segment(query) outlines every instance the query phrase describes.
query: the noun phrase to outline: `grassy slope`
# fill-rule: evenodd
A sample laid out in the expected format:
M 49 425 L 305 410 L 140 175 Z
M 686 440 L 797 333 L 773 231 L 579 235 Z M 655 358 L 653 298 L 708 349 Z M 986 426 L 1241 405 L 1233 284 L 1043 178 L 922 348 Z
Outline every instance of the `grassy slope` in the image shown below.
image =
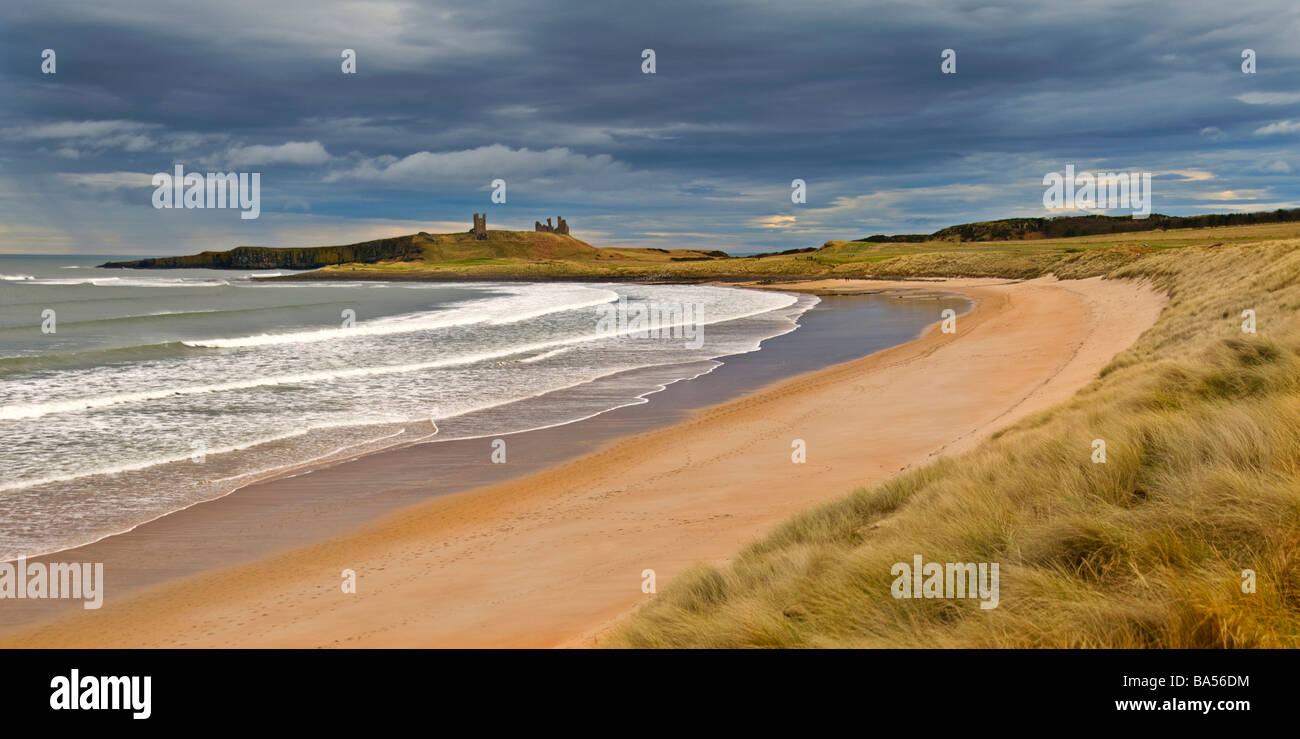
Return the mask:
M 1023 647 L 1027 646 L 1188 647 L 1300 646 L 1300 284 L 1300 242 L 1293 224 L 998 244 L 859 244 L 826 250 L 831 274 L 1031 276 L 1054 270 L 1071 277 L 1147 278 L 1169 293 L 1171 300 L 1158 322 L 1071 401 L 1014 425 L 968 454 L 920 468 L 797 517 L 748 547 L 724 567 L 698 565 L 650 601 L 609 640 L 611 645 L 646 647 Z M 890 596 L 891 566 L 919 552 L 928 561 L 1000 562 L 1001 602 L 996 610 L 981 610 L 975 600 L 896 600 Z M 1258 312 L 1258 335 L 1242 334 L 1240 315 L 1248 307 Z M 1107 441 L 1108 463 L 1092 464 L 1090 444 L 1096 437 Z M 1242 569 L 1257 572 L 1258 593 L 1242 593 Z
M 478 241 L 468 233 L 436 234 L 421 233 L 411 237 L 422 249 L 423 259 L 418 261 L 388 261 L 375 264 L 348 264 L 327 267 L 319 272 L 325 275 L 344 273 L 350 277 L 363 273 L 380 272 L 386 277 L 445 279 L 544 279 L 550 277 L 616 277 L 625 273 L 635 275 L 658 275 L 667 266 L 686 260 L 705 260 L 709 252 L 681 249 L 671 250 L 598 248 L 576 238 L 557 234 L 518 231 L 488 230 L 488 240 Z
M 589 244 L 573 237 L 549 233 L 489 230 L 487 240 L 476 240 L 471 233 L 433 234 L 420 233 L 415 237 L 423 249 L 425 262 L 433 263 L 476 263 L 484 260 L 513 261 L 560 259 L 580 261 L 593 258 L 598 250 Z

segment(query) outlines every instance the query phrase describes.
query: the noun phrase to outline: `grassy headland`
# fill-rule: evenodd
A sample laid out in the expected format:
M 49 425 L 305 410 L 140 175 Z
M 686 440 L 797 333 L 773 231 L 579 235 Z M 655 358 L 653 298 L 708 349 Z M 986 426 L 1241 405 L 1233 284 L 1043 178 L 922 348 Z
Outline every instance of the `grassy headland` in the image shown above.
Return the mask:
M 698 565 L 648 602 L 608 640 L 611 645 L 645 647 L 1300 647 L 1300 242 L 1292 223 L 1003 244 L 965 244 L 927 252 L 911 251 L 920 244 L 837 243 L 835 273 L 1027 277 L 1045 273 L 1150 280 L 1171 297 L 1158 322 L 1071 401 L 1012 426 L 969 453 L 912 470 L 789 521 L 723 566 Z M 1001 600 L 994 610 L 980 610 L 977 600 L 893 599 L 891 566 L 919 554 L 928 562 L 999 562 Z M 1242 311 L 1255 310 L 1257 334 L 1242 333 Z M 1106 441 L 1107 462 L 1092 462 L 1092 440 Z M 1244 570 L 1254 571 L 1256 592 L 1243 592 Z
M 340 246 L 289 248 L 243 246 L 227 251 L 106 263 L 105 267 L 145 268 L 314 269 L 312 273 L 274 278 L 280 280 L 363 279 L 408 280 L 594 280 L 680 282 L 739 281 L 779 281 L 814 278 L 893 278 L 954 276 L 1031 278 L 1053 273 L 1063 278 L 1102 274 L 1161 250 L 1300 237 L 1300 219 L 1300 211 L 1281 211 L 1256 214 L 1220 215 L 1181 219 L 1153 215 L 1148 221 L 1090 216 L 1054 219 L 1013 219 L 955 226 L 924 236 L 877 237 L 826 242 L 823 246 L 764 255 L 732 256 L 713 250 L 597 247 L 570 235 L 490 229 L 485 240 L 476 240 L 471 232 L 440 234 L 420 233 Z M 1250 225 L 1187 228 L 1185 223 L 1229 218 L 1274 220 Z M 1047 238 L 1046 233 L 1102 230 L 1116 231 L 1083 236 Z M 1016 237 L 1009 240 L 969 240 L 971 236 Z M 1155 228 L 1157 218 L 1164 218 L 1170 228 Z M 1134 224 L 1153 229 L 1133 232 Z
M 289 248 L 242 246 L 226 251 L 105 263 L 102 267 L 148 269 L 197 268 L 236 269 L 314 269 L 311 279 L 328 279 L 332 277 L 390 279 L 544 279 L 551 277 L 577 278 L 615 274 L 628 265 L 646 275 L 663 265 L 689 261 L 710 261 L 727 256 L 723 252 L 685 249 L 636 249 L 598 248 L 571 236 L 552 233 L 490 230 L 485 240 L 478 240 L 469 232 L 442 234 L 419 233 L 339 246 Z

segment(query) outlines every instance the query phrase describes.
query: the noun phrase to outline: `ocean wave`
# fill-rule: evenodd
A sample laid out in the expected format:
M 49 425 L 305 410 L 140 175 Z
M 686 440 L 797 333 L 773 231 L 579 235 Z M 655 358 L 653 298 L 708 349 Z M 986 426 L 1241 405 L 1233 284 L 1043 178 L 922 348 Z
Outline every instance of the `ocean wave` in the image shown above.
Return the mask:
M 144 470 L 162 465 L 192 460 L 195 451 L 191 449 L 181 453 L 61 475 L 0 483 L 0 492 L 72 481 L 102 475 L 117 475 Z M 252 447 L 289 440 L 323 430 L 388 424 L 409 423 L 406 419 L 391 418 L 374 420 L 341 422 L 315 425 L 289 433 L 244 440 L 235 445 L 203 450 L 204 455 L 211 456 L 244 451 Z M 361 443 L 370 443 L 402 435 L 403 430 L 373 439 L 366 439 Z M 218 483 L 238 478 L 224 478 L 211 481 Z
M 35 279 L 32 275 L 20 274 L 11 275 L 6 274 L 0 274 L 0 280 L 7 281 L 31 281 Z
M 548 351 L 519 360 L 523 363 L 533 363 L 547 359 L 571 351 L 572 347 L 563 347 Z
M 566 286 L 561 288 L 519 290 L 512 296 L 487 298 L 469 301 L 445 310 L 412 314 L 359 323 L 350 328 L 337 328 L 258 335 L 221 339 L 192 340 L 184 342 L 187 346 L 213 348 L 236 348 L 271 345 L 310 343 L 370 336 L 378 336 L 455 327 L 484 323 L 499 325 L 527 320 L 558 312 L 577 310 L 616 301 L 619 294 L 609 290 L 576 286 Z
M 645 401 L 651 393 L 721 366 L 721 357 L 758 350 L 763 340 L 797 328 L 797 316 L 818 301 L 814 297 L 697 286 L 612 286 L 631 302 L 697 303 L 701 319 L 658 328 L 723 323 L 751 316 L 759 318 L 719 327 L 701 351 L 637 342 L 609 342 L 624 333 L 601 332 L 581 311 L 548 318 L 547 314 L 605 297 L 602 284 L 544 286 L 491 283 L 489 297 L 477 302 L 475 327 L 362 342 L 262 348 L 237 352 L 176 342 L 93 349 L 0 361 L 7 403 L 0 405 L 0 438 L 11 440 L 15 465 L 0 483 L 8 509 L 0 517 L 0 553 L 47 552 L 87 543 L 221 495 L 270 475 L 290 475 L 331 460 L 437 438 L 479 438 L 561 425 Z M 164 302 L 116 310 L 136 315 L 113 320 L 150 320 L 147 310 L 164 316 L 201 310 L 162 311 L 191 305 L 166 294 Z M 189 463 L 188 440 L 199 427 L 206 427 L 208 464 L 199 469 Z M 454 317 L 453 310 L 476 307 L 461 299 L 442 310 L 371 320 L 405 322 Z M 122 293 L 90 287 L 76 292 L 115 302 Z M 64 441 L 60 446 L 31 441 L 44 433 Z M 416 299 L 400 303 L 405 311 L 434 303 Z M 499 329 L 512 318 L 525 323 Z M 160 337 L 141 331 L 143 341 Z
M 148 344 L 142 344 L 120 347 L 97 347 L 54 353 L 12 356 L 0 356 L 0 373 L 10 370 L 20 370 L 35 367 L 46 369 L 56 369 L 63 365 L 83 363 L 98 357 L 105 361 L 142 360 L 155 360 L 173 357 L 181 352 L 194 351 L 177 341 Z
M 95 396 L 45 403 L 6 406 L 0 410 L 0 420 L 13 420 L 42 417 L 47 415 L 91 410 L 124 404 L 159 400 L 171 397 L 226 392 L 283 385 L 306 384 L 464 366 L 524 354 L 530 354 L 638 333 L 641 328 L 627 328 L 622 330 L 598 332 L 566 338 L 509 347 L 494 351 L 483 352 L 424 362 L 339 369 L 261 377 L 233 382 Z M 771 312 L 793 305 L 798 299 L 782 294 L 780 304 L 760 307 L 737 315 L 730 315 L 710 321 L 669 323 L 662 324 L 658 329 L 668 331 L 681 327 L 719 323 Z
M 160 316 L 174 316 L 199 314 L 245 312 L 243 311 L 237 311 L 214 309 L 203 309 L 199 310 L 169 310 L 152 312 L 145 314 L 123 317 L 123 319 L 129 319 Z
M 72 511 L 62 518 L 64 511 L 43 518 L 50 521 L 77 525 L 97 518 L 99 525 L 81 531 L 72 526 L 55 534 L 52 529 L 37 541 L 26 540 L 10 541 L 4 534 L 0 534 L 0 563 L 22 556 L 31 558 L 49 555 L 75 547 L 89 545 L 115 535 L 124 534 L 144 524 L 208 501 L 223 497 L 260 478 L 273 474 L 286 474 L 296 469 L 303 470 L 317 463 L 344 458 L 369 446 L 372 451 L 401 442 L 395 441 L 413 429 L 408 426 L 393 433 L 359 442 L 355 440 L 305 459 L 296 460 L 291 463 L 257 467 L 221 478 L 197 481 L 187 493 L 153 509 L 138 509 L 117 519 L 106 519 L 101 510 Z M 89 478 L 106 476 L 111 480 L 123 474 L 128 480 L 133 472 L 163 467 L 169 460 L 160 460 L 156 463 L 125 465 L 122 472 L 103 470 L 51 479 L 47 482 L 19 486 L 17 490 L 48 484 L 57 486 Z M 285 437 L 276 437 L 230 448 L 205 451 L 206 455 L 243 454 L 252 446 L 283 441 L 302 434 L 295 433 Z M 432 440 L 438 433 L 437 423 L 430 422 L 433 431 L 408 439 L 407 444 Z M 191 458 L 187 455 L 169 462 L 186 462 Z
M 139 287 L 162 288 L 219 287 L 231 285 L 227 280 L 199 278 L 183 278 L 165 279 L 106 277 L 64 278 L 48 278 L 34 279 L 29 276 L 24 279 L 34 285 L 59 286 L 91 285 L 98 287 Z

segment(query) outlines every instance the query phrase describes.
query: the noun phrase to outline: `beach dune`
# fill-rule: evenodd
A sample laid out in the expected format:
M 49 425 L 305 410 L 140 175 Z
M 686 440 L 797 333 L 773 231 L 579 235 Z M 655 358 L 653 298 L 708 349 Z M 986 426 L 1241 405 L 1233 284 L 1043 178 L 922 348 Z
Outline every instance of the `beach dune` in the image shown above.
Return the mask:
M 654 594 L 643 591 L 650 570 L 660 590 L 695 561 L 722 561 L 790 515 L 934 458 L 968 449 L 998 429 L 1069 398 L 1156 320 L 1165 298 L 1144 283 L 1095 279 L 1076 281 L 949 280 L 919 284 L 969 296 L 976 304 L 949 335 L 933 325 L 920 339 L 864 358 L 782 381 L 755 393 L 696 412 L 681 423 L 613 441 L 592 454 L 500 484 L 434 498 L 340 536 L 241 565 L 184 577 L 108 603 L 99 611 L 70 614 L 0 637 L 3 646 L 104 647 L 544 647 L 597 645 L 603 632 Z M 915 288 L 919 283 L 829 280 L 778 286 L 782 289 L 878 290 Z M 344 569 L 357 574 L 354 595 L 340 588 Z M 796 439 L 806 448 L 806 463 L 791 460 Z

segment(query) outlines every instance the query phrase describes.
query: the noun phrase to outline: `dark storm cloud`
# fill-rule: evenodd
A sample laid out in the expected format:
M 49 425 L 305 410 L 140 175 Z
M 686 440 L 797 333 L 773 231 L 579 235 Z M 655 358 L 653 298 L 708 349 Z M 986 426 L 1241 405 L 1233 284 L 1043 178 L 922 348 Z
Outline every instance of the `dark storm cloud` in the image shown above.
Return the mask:
M 143 0 L 92 6 L 62 2 L 20 3 L 0 9 L 0 91 L 8 103 L 0 113 L 0 221 L 0 250 L 24 252 L 23 243 L 72 244 L 97 250 L 176 251 L 178 242 L 220 248 L 223 242 L 302 242 L 321 233 L 366 234 L 426 222 L 458 222 L 487 205 L 489 181 L 508 180 L 510 203 L 488 209 L 494 225 L 524 227 L 559 210 L 597 243 L 672 242 L 736 250 L 796 247 L 875 232 L 930 230 L 962 220 L 1041 214 L 1042 175 L 1066 165 L 1156 171 L 1156 210 L 1180 213 L 1296 204 L 1300 95 L 1297 12 L 1291 2 L 1040 3 L 658 2 L 225 3 L 193 7 Z M 246 223 L 159 217 L 137 175 L 168 170 L 177 161 L 195 169 L 237 167 L 264 172 L 263 217 Z M 58 51 L 58 74 L 38 74 L 42 48 Z M 808 181 L 808 205 L 790 204 L 791 179 Z M 958 74 L 939 74 L 941 49 L 957 50 Z M 343 48 L 357 50 L 358 75 L 339 73 Z M 1240 52 L 1257 50 L 1258 74 L 1241 74 Z M 657 53 L 657 75 L 639 72 L 644 47 Z

